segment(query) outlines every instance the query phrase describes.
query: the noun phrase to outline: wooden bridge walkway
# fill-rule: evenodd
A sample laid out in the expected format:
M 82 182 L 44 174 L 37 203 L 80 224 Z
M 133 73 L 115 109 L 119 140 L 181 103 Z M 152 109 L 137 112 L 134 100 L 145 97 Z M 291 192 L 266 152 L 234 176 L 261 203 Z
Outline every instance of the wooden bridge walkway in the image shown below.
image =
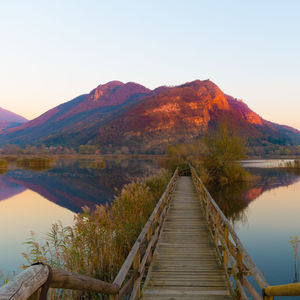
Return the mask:
M 226 277 L 224 268 L 217 256 L 216 248 L 208 229 L 207 222 L 203 214 L 200 202 L 191 177 L 184 176 L 178 178 L 169 209 L 156 249 L 145 284 L 146 284 L 143 295 L 144 299 L 207 299 L 232 299 Z

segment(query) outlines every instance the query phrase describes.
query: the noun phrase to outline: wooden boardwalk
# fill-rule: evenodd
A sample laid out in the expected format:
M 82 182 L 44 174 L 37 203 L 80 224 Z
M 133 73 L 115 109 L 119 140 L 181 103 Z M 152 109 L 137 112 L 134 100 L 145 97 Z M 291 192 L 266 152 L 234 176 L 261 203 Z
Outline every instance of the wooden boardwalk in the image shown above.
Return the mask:
M 224 269 L 218 259 L 214 242 L 210 236 L 206 220 L 202 213 L 200 202 L 191 177 L 179 177 L 170 207 L 154 255 L 145 284 L 145 288 L 142 297 L 149 300 L 172 299 L 225 299 L 232 299 L 229 288 Z

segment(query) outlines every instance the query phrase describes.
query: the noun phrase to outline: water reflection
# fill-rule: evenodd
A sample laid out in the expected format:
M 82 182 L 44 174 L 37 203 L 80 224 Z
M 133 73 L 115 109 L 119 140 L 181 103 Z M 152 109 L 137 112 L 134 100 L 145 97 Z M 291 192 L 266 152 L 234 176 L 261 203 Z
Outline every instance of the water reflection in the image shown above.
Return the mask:
M 240 183 L 224 187 L 208 186 L 210 192 L 225 215 L 233 223 L 239 221 L 246 221 L 246 209 L 250 203 L 256 199 L 265 192 L 281 186 L 288 186 L 295 183 L 299 180 L 299 174 L 295 171 L 288 171 L 282 168 L 274 168 L 252 167 L 247 169 L 253 178 L 253 181 L 248 183 Z
M 286 170 L 282 168 L 264 168 L 260 166 L 247 169 L 255 177 L 255 181 L 246 186 L 234 186 L 224 189 L 216 189 L 210 188 L 211 194 L 216 200 L 223 211 L 233 224 L 237 234 L 255 262 L 260 270 L 264 273 L 267 280 L 271 285 L 276 285 L 290 283 L 299 281 L 298 258 L 298 249 L 299 241 L 295 238 L 300 235 L 300 177 L 298 172 L 293 170 Z M 300 297 L 280 297 L 280 299 L 300 299 Z M 258 288 L 253 280 L 249 279 L 251 283 Z
M 55 204 L 29 189 L 22 188 L 22 190 L 17 187 L 18 193 L 5 200 L 0 201 L 0 241 L 1 239 L 0 248 L 0 270 L 5 274 L 15 271 L 18 272 L 24 261 L 20 254 L 26 250 L 26 246 L 22 244 L 28 239 L 31 231 L 35 232 L 38 240 L 44 237 L 44 234 L 49 231 L 50 226 L 55 222 L 60 221 L 65 225 L 70 225 L 73 221 L 74 213 Z
M 74 213 L 80 212 L 82 206 L 92 207 L 97 204 L 104 204 L 112 200 L 117 188 L 121 189 L 123 185 L 129 182 L 134 178 L 152 174 L 159 168 L 157 164 L 150 160 L 106 160 L 105 164 L 101 159 L 93 160 L 89 159 L 71 160 L 58 159 L 52 167 L 41 170 L 26 168 L 20 168 L 14 161 L 10 164 L 7 172 L 0 176 L 0 254 L 0 269 L 5 275 L 17 272 L 24 262 L 20 252 L 28 252 L 24 243 L 30 236 L 31 231 L 35 232 L 38 240 L 43 239 L 53 223 L 60 221 L 66 226 L 73 223 Z
M 16 183 L 12 182 L 11 182 L 6 178 L 2 176 L 1 178 L 0 176 L 0 201 L 6 199 L 23 192 L 26 188 Z
M 123 185 L 129 182 L 134 178 L 151 174 L 159 167 L 151 161 L 127 160 L 116 161 L 112 160 L 105 162 L 101 160 L 79 159 L 81 160 L 57 160 L 56 164 L 51 168 L 37 171 L 38 170 L 13 168 L 0 177 L 0 183 L 2 198 L 5 199 L 5 195 L 16 194 L 22 192 L 26 188 L 36 192 L 47 199 L 74 212 L 80 212 L 82 206 L 87 206 L 92 207 L 96 204 L 104 204 L 112 200 L 114 194 L 116 189 L 120 189 Z

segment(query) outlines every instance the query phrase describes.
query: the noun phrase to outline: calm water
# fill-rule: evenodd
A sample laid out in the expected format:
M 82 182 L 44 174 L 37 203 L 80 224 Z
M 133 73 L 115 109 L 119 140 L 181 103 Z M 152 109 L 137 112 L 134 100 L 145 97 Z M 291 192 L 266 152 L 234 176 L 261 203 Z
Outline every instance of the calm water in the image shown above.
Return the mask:
M 0 177 L 0 268 L 5 273 L 17 271 L 24 261 L 20 253 L 27 249 L 22 243 L 28 239 L 31 230 L 37 233 L 38 239 L 43 238 L 53 222 L 60 220 L 65 225 L 72 224 L 74 214 L 80 211 L 82 206 L 87 205 L 92 207 L 96 204 L 103 204 L 112 200 L 115 188 L 119 189 L 133 178 L 154 173 L 158 166 L 150 160 L 133 160 L 107 161 L 104 169 L 96 169 L 87 161 L 60 161 L 51 169 L 38 172 L 13 168 Z M 277 168 L 278 161 L 256 161 L 243 161 L 244 166 L 256 177 L 256 182 L 246 186 L 240 185 L 212 193 L 214 197 L 224 212 L 232 222 L 239 236 L 257 265 L 264 273 L 268 282 L 272 284 L 280 284 L 293 282 L 297 278 L 294 267 L 294 254 L 289 241 L 290 237 L 296 235 L 300 236 L 300 175 Z
M 150 160 L 106 160 L 104 169 L 94 167 L 91 160 L 58 160 L 53 168 L 42 171 L 25 170 L 11 166 L 7 173 L 0 175 L 0 265 L 0 269 L 5 275 L 20 271 L 20 268 L 25 261 L 20 254 L 29 249 L 23 243 L 30 238 L 30 232 L 33 231 L 38 241 L 43 240 L 53 223 L 61 221 L 63 225 L 72 225 L 75 213 L 82 211 L 80 207 L 87 206 L 92 207 L 96 204 L 104 204 L 111 201 L 116 191 L 134 178 L 149 175 L 155 172 L 159 167 Z
M 244 245 L 257 265 L 264 273 L 267 280 L 271 285 L 280 284 L 291 283 L 299 279 L 294 267 L 294 253 L 289 241 L 291 236 L 300 235 L 300 173 L 297 174 L 275 167 L 283 161 L 261 161 L 247 161 L 244 164 L 248 171 L 256 177 L 256 182 L 248 186 L 239 186 L 216 193 L 212 192 L 213 196 L 233 224 L 238 235 Z M 300 297 L 280 297 L 277 299 L 300 299 Z

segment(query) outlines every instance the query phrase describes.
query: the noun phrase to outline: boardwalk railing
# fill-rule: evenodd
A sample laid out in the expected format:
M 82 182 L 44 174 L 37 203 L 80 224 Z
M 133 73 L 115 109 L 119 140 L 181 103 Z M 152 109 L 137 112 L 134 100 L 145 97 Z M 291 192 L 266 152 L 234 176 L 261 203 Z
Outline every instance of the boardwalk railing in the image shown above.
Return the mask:
M 0 300 L 6 300 L 10 299 L 19 300 L 25 300 L 32 296 L 33 298 L 42 300 L 46 299 L 48 288 L 55 288 L 77 290 L 93 292 L 109 295 L 109 299 L 123 299 L 126 295 L 133 299 L 138 299 L 140 296 L 140 289 L 146 274 L 167 212 L 172 194 L 178 174 L 177 168 L 170 181 L 148 220 L 137 239 L 113 283 L 106 282 L 86 276 L 77 274 L 62 270 L 52 270 L 49 266 L 42 264 L 33 265 L 19 274 L 10 282 L 0 288 Z
M 213 239 L 214 239 L 219 257 L 223 263 L 227 278 L 230 283 L 233 296 L 238 299 L 249 299 L 245 291 L 246 289 L 253 300 L 272 300 L 274 296 L 293 296 L 300 295 L 300 283 L 296 283 L 277 286 L 270 286 L 262 273 L 258 268 L 241 242 L 234 230 L 231 224 L 222 212 L 214 200 L 197 174 L 196 170 L 190 165 L 193 180 L 200 197 L 203 210 L 205 213 L 207 222 Z M 253 277 L 261 290 L 261 293 L 258 293 L 251 283 L 248 281 L 247 277 Z
M 130 299 L 140 299 L 141 286 L 145 277 L 148 267 L 151 261 L 153 252 L 155 248 L 169 205 L 172 194 L 175 187 L 176 179 L 178 175 L 178 169 L 176 169 L 173 176 L 168 185 L 139 236 L 132 248 L 113 283 L 114 284 L 121 288 L 118 294 L 110 299 L 122 299 L 125 295 L 130 295 Z

